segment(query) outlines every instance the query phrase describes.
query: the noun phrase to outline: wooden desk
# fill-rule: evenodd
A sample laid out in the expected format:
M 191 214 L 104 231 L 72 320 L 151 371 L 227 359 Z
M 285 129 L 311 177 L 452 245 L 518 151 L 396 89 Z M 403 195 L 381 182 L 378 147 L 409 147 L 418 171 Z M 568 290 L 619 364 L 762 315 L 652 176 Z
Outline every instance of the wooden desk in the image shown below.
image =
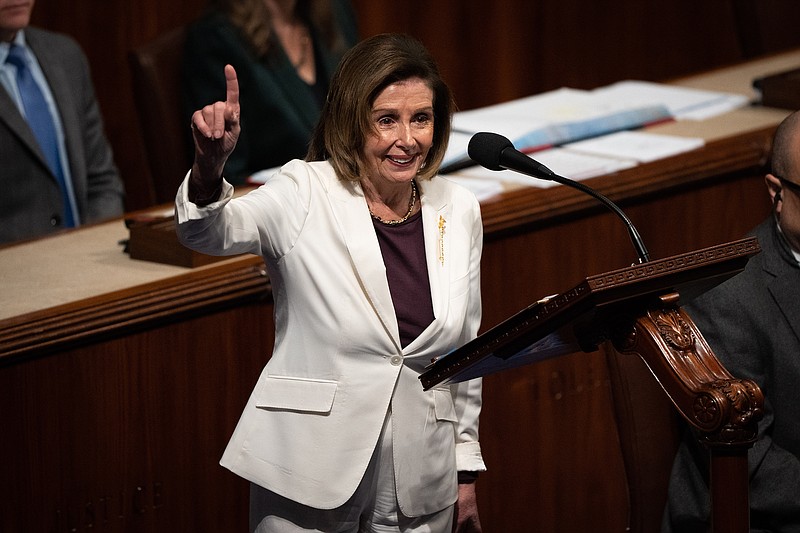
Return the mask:
M 241 257 L 193 269 L 129 260 L 118 244 L 128 233 L 119 221 L 0 250 L 0 279 L 4 300 L 0 310 L 0 404 L 4 433 L 0 443 L 0 531 L 244 531 L 247 526 L 247 484 L 216 464 L 275 338 L 268 281 L 257 258 Z M 608 366 L 603 352 L 572 355 L 487 378 L 481 428 L 483 448 L 490 471 L 481 476 L 478 487 L 484 530 L 493 532 L 560 531 L 623 531 L 626 524 L 626 488 L 610 395 Z M 702 123 L 661 125 L 659 131 L 705 136 L 709 144 L 695 152 L 586 181 L 622 206 L 637 226 L 654 258 L 737 239 L 770 211 L 762 177 L 773 129 L 788 111 L 748 108 Z M 636 258 L 624 228 L 614 215 L 573 189 L 518 189 L 482 205 L 487 238 L 483 262 L 484 328 L 488 328 L 542 296 L 566 289 L 587 275 L 624 266 Z M 718 90 L 748 91 L 752 77 L 800 64 L 800 51 L 676 82 Z
M 248 484 L 217 465 L 218 461 L 259 372 L 269 356 L 273 337 L 270 290 L 261 259 L 245 256 L 194 269 L 130 260 L 119 243 L 129 234 L 120 220 L 0 250 L 0 279 L 4 300 L 0 315 L 0 407 L 4 437 L 0 438 L 0 530 L 42 532 L 100 531 L 247 531 Z

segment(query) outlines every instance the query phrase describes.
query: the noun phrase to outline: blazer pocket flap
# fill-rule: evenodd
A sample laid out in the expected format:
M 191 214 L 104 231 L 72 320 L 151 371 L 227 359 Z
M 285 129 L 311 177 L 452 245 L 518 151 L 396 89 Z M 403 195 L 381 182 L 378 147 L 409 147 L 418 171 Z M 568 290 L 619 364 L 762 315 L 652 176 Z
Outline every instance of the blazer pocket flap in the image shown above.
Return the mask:
M 267 409 L 287 410 L 320 413 L 329 413 L 332 407 L 337 387 L 337 381 L 302 378 L 267 376 L 262 383 L 259 392 L 256 397 L 256 407 Z
M 435 413 L 437 420 L 442 420 L 454 422 L 457 422 L 457 418 L 451 393 L 447 390 L 443 390 L 433 389 L 435 406 Z

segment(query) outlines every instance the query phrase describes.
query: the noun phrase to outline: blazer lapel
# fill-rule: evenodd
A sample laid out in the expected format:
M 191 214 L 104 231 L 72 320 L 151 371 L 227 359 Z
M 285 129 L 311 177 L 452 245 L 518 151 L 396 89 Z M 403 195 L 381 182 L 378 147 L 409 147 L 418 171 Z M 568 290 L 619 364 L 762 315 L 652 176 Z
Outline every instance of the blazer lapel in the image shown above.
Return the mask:
M 431 289 L 431 295 L 434 317 L 434 321 L 407 347 L 413 350 L 418 345 L 425 345 L 431 337 L 435 337 L 436 333 L 440 328 L 440 321 L 448 314 L 450 299 L 450 281 L 451 265 L 447 260 L 449 253 L 450 243 L 449 224 L 452 207 L 441 193 L 441 189 L 433 182 L 418 182 L 422 206 L 424 239 L 429 280 Z
M 333 211 L 344 237 L 356 274 L 360 281 L 361 287 L 395 346 L 399 350 L 401 349 L 397 321 L 379 245 L 376 234 L 372 229 L 372 222 L 360 184 L 339 182 L 333 189 L 331 196 L 336 204 Z
M 331 196 L 336 204 L 334 211 L 363 290 L 397 349 L 401 349 L 397 320 L 377 237 L 374 231 L 364 231 L 364 227 L 372 228 L 372 222 L 360 184 L 339 183 Z M 418 182 L 422 208 L 424 238 L 434 317 L 434 321 L 406 348 L 406 352 L 413 352 L 418 346 L 425 346 L 441 327 L 440 322 L 447 315 L 449 308 L 451 264 L 448 260 L 451 239 L 448 226 L 452 208 L 441 193 L 441 188 L 429 182 Z
M 3 87 L 0 87 L 0 121 L 4 122 L 14 134 L 18 136 L 28 148 L 30 148 L 39 158 L 44 164 L 44 158 L 40 150 L 33 134 L 26 121 L 22 116 L 13 100 Z
M 45 159 L 31 129 L 17 107 L 11 97 L 6 91 L 4 87 L 0 86 L 0 119 L 22 142 L 35 156 L 42 164 L 45 168 L 49 168 Z
M 768 286 L 770 291 L 778 306 L 786 317 L 795 317 L 800 316 L 800 301 L 797 297 L 797 289 L 800 282 L 800 269 L 792 263 L 793 259 L 787 249 L 779 250 L 781 256 L 764 265 L 764 269 L 774 276 Z M 787 320 L 796 337 L 800 340 L 800 323 L 791 319 Z M 771 246 L 783 246 L 778 241 L 780 237 L 776 234 Z
M 84 168 L 76 168 L 77 164 L 75 154 L 79 153 L 80 147 L 76 144 L 81 136 L 79 126 L 82 118 L 77 115 L 77 111 L 80 107 L 75 100 L 76 96 L 73 89 L 75 85 L 68 76 L 69 68 L 78 68 L 75 64 L 65 66 L 63 56 L 59 54 L 57 50 L 40 41 L 38 34 L 30 29 L 26 34 L 26 40 L 28 45 L 37 57 L 43 73 L 47 81 L 58 111 L 65 141 L 66 156 L 68 160 L 77 198 L 83 197 L 84 193 L 85 181 L 77 178 L 84 175 Z
M 800 316 L 800 301 L 796 299 L 799 275 L 795 274 L 791 276 L 783 275 L 775 279 L 773 283 L 770 285 L 770 289 L 778 305 L 786 317 L 795 317 Z M 800 340 L 800 324 L 795 320 L 787 320 L 795 335 Z

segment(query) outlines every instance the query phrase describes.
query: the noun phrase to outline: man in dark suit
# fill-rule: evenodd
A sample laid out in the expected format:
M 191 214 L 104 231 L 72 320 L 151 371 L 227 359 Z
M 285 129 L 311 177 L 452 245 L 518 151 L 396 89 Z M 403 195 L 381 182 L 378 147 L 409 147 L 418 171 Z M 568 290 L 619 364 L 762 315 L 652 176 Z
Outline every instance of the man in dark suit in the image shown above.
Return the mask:
M 765 394 L 765 415 L 759 424 L 758 440 L 748 454 L 751 532 L 800 532 L 800 112 L 795 112 L 782 122 L 775 133 L 772 156 L 772 172 L 765 177 L 768 192 L 773 204 L 773 214 L 753 231 L 763 251 L 749 261 L 744 271 L 695 300 L 685 308 L 719 359 L 734 376 L 755 380 Z M 680 448 L 673 467 L 667 508 L 664 517 L 664 532 L 703 532 L 708 530 L 710 511 L 708 484 L 708 454 L 689 433 Z
M 0 0 L 0 192 L 0 244 L 40 236 L 59 229 L 122 215 L 124 192 L 103 127 L 85 56 L 75 41 L 68 37 L 28 26 L 35 0 Z M 33 100 L 29 95 L 32 84 L 37 95 Z M 50 124 L 40 127 L 42 117 Z M 43 141 L 42 130 L 47 131 Z

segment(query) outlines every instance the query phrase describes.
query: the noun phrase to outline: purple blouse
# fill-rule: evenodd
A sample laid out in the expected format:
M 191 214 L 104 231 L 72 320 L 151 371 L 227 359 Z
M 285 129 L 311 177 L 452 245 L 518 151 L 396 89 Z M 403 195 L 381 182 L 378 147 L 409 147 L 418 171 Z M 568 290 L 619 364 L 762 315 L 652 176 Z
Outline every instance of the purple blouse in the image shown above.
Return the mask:
M 434 319 L 425 251 L 422 215 L 421 210 L 400 224 L 389 225 L 373 219 L 373 223 L 378 239 L 386 269 L 388 283 L 398 322 L 401 346 L 406 348 Z

